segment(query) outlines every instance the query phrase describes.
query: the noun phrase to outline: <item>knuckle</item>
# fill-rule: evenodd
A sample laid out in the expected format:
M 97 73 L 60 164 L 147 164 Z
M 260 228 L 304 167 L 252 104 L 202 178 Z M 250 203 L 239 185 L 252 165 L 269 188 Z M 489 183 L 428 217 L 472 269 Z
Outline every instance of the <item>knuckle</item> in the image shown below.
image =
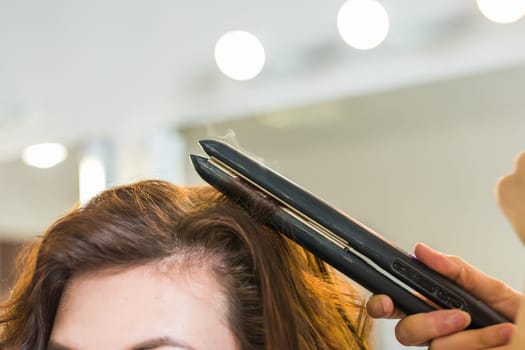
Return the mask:
M 518 154 L 515 160 L 516 171 L 517 170 L 525 170 L 525 151 L 522 151 L 522 152 Z
M 466 278 L 468 278 L 468 264 L 461 257 L 454 255 L 448 255 L 448 259 L 453 263 L 455 267 L 451 277 L 455 280 L 462 280 Z
M 514 190 L 515 183 L 515 179 L 514 174 L 509 174 L 501 177 L 497 182 L 496 186 L 496 190 L 497 198 L 500 200 L 509 197 L 509 196 Z

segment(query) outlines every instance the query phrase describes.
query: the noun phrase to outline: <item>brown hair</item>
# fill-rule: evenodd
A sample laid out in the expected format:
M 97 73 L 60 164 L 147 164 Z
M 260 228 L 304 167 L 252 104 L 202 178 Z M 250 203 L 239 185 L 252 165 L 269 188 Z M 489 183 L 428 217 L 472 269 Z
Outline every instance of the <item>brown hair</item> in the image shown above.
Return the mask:
M 178 254 L 192 261 L 207 261 L 226 293 L 230 327 L 242 349 L 367 349 L 368 319 L 365 315 L 361 296 L 333 270 L 283 236 L 260 224 L 243 210 L 210 187 L 181 187 L 162 181 L 144 181 L 107 190 L 82 207 L 74 210 L 51 225 L 44 235 L 31 244 L 22 257 L 20 275 L 8 301 L 0 310 L 0 349 L 44 350 L 49 339 L 58 305 L 65 287 L 71 278 L 80 274 L 105 268 L 125 268 L 158 261 Z

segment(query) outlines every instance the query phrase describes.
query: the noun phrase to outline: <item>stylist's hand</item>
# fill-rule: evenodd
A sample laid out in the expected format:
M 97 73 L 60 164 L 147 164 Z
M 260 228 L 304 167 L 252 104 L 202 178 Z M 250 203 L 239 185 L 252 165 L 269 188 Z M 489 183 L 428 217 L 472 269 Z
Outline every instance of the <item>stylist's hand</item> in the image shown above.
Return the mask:
M 525 152 L 523 152 L 516 157 L 513 171 L 500 179 L 496 186 L 496 196 L 499 205 L 503 212 L 506 216 L 516 232 L 525 244 Z
M 510 323 L 506 323 L 475 330 L 463 330 L 470 324 L 470 316 L 466 313 L 459 310 L 443 310 L 406 316 L 395 308 L 391 299 L 384 295 L 375 295 L 370 298 L 367 304 L 367 310 L 372 318 L 401 318 L 395 329 L 396 337 L 401 344 L 409 346 L 428 345 L 430 350 L 479 350 L 483 349 L 500 350 L 507 349 L 506 345 L 510 342 L 515 326 Z M 504 283 L 485 274 L 476 269 L 458 257 L 442 254 L 423 244 L 417 244 L 414 251 L 415 255 L 422 263 L 452 280 L 502 314 L 510 319 L 514 320 L 518 310 L 521 295 Z
M 519 236 L 524 244 L 525 242 L 525 152 L 523 152 L 516 157 L 513 170 L 508 174 L 501 178 L 497 184 L 496 189 L 496 196 L 500 207 Z M 519 314 L 517 318 L 517 328 L 511 344 L 507 350 L 521 350 L 525 349 L 525 296 L 524 296 Z

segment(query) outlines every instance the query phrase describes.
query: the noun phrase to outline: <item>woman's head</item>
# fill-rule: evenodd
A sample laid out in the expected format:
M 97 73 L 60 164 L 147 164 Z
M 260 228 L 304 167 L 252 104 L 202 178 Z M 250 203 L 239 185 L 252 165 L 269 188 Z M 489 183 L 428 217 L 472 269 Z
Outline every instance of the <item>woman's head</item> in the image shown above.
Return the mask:
M 22 271 L 9 302 L 2 312 L 4 327 L 1 345 L 27 349 L 45 349 L 51 336 L 59 342 L 72 341 L 81 336 L 96 337 L 101 334 L 81 333 L 87 329 L 97 332 L 97 326 L 105 328 L 116 324 L 107 334 L 124 342 L 136 338 L 141 324 L 151 318 L 160 324 L 167 323 L 165 330 L 204 331 L 196 339 L 220 342 L 213 347 L 239 349 L 315 349 L 358 348 L 366 327 L 361 325 L 362 308 L 358 307 L 355 294 L 347 284 L 344 291 L 333 280 L 339 277 L 323 271 L 325 266 L 284 237 L 260 224 L 237 206 L 209 187 L 180 187 L 161 181 L 145 181 L 106 191 L 84 206 L 57 220 L 27 252 Z M 191 341 L 184 332 L 175 334 L 182 341 Z M 145 339 L 167 334 L 140 334 Z M 199 326 L 208 326 L 216 330 L 213 334 Z M 200 342 L 192 345 L 198 349 L 207 347 Z M 131 325 L 139 325 L 136 331 L 130 330 Z M 81 350 L 83 343 L 72 343 Z M 151 313 L 156 306 L 161 312 Z M 82 320 L 90 324 L 83 328 Z
M 206 266 L 196 267 L 186 270 L 177 267 L 153 264 L 133 267 L 120 271 L 99 271 L 75 277 L 69 283 L 60 301 L 47 350 L 84 349 L 179 349 L 183 350 L 223 348 L 228 349 L 239 349 L 236 339 L 229 327 L 224 291 Z

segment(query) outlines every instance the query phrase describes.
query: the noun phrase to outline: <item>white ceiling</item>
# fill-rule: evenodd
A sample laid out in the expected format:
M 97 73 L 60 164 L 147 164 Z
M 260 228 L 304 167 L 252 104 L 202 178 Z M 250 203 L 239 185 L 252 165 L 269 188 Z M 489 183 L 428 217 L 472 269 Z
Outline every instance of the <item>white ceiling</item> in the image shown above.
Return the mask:
M 393 0 L 383 1 L 391 17 L 391 30 L 385 42 L 372 51 L 358 51 L 344 44 L 336 31 L 336 14 L 343 1 L 296 0 L 251 2 L 236 0 L 211 1 L 143 0 L 46 0 L 0 0 L 0 234 L 32 234 L 76 200 L 76 162 L 74 150 L 66 162 L 44 173 L 24 166 L 18 160 L 22 148 L 38 141 L 60 141 L 74 147 L 95 138 L 139 137 L 165 127 L 185 127 L 231 118 L 237 118 L 359 96 L 502 69 L 525 66 L 525 19 L 509 25 L 499 25 L 486 20 L 478 11 L 474 0 L 443 0 L 439 1 Z M 219 74 L 213 59 L 214 44 L 221 34 L 232 29 L 245 29 L 258 36 L 266 48 L 267 63 L 261 75 L 251 81 L 238 83 Z M 519 81 L 500 85 L 517 89 L 524 85 L 520 74 L 515 74 Z
M 251 2 L 236 0 L 211 1 L 143 0 L 40 1 L 34 0 L 0 0 L 0 161 L 8 161 L 18 157 L 21 148 L 33 142 L 56 140 L 71 143 L 94 136 L 136 132 L 165 125 L 178 126 L 332 99 L 365 94 L 376 91 L 525 63 L 525 19 L 510 25 L 494 24 L 482 17 L 473 0 L 447 0 L 435 1 L 399 0 L 383 2 L 391 17 L 391 32 L 383 45 L 373 51 L 361 52 L 346 46 L 336 32 L 336 13 L 343 1 L 296 0 Z M 267 50 L 267 66 L 260 76 L 248 83 L 231 81 L 219 74 L 213 61 L 213 47 L 220 34 L 233 29 L 249 30 L 260 38 Z

